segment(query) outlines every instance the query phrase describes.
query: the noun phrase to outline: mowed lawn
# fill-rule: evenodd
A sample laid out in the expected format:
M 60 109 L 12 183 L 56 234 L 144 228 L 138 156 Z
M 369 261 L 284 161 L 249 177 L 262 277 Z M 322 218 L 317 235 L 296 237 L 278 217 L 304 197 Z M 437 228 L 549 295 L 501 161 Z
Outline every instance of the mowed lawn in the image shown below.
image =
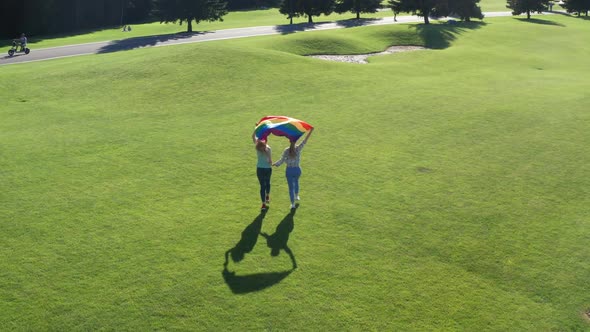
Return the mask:
M 132 31 L 122 32 L 121 27 L 116 27 L 87 31 L 71 34 L 47 36 L 36 36 L 30 37 L 29 43 L 32 49 L 39 48 L 57 47 L 67 45 L 88 43 L 132 38 L 156 35 L 167 35 L 187 32 L 187 24 L 150 22 L 141 24 L 131 24 Z M 260 26 L 289 25 L 288 17 L 279 12 L 278 8 L 271 8 L 262 10 L 236 11 L 230 12 L 223 17 L 224 21 L 193 23 L 193 32 L 199 32 Z M 313 16 L 314 23 L 349 20 L 354 19 L 355 15 L 351 13 L 338 14 L 334 13 L 330 15 Z M 363 14 L 360 18 L 371 19 L 394 16 L 391 10 L 369 14 Z M 293 24 L 307 23 L 307 17 L 298 17 L 293 19 Z M 7 48 L 11 41 L 5 40 L 0 46 Z
M 422 331 L 426 330 L 507 331 L 589 330 L 590 278 L 590 132 L 588 60 L 589 21 L 554 15 L 527 21 L 514 18 L 498 18 L 465 25 L 401 25 L 357 28 L 147 49 L 1 67 L 0 118 L 0 326 L 7 330 L 137 330 Z M 293 272 L 287 253 L 272 257 L 263 237 L 239 264 L 230 260 L 227 273 L 223 274 L 224 253 L 239 242 L 243 232 L 259 215 L 258 185 L 255 173 L 255 156 L 250 137 L 255 122 L 264 115 L 288 115 L 308 121 L 317 128 L 302 155 L 301 205 L 292 218 L 294 227 L 287 242 L 300 266 Z M 272 233 L 291 219 L 283 168 L 273 170 L 272 204 L 262 223 L 262 231 Z M 432 50 L 372 57 L 368 65 L 333 63 L 300 56 L 304 54 L 377 52 L 393 45 L 428 45 Z M 274 137 L 270 141 L 276 159 L 288 141 Z
M 122 32 L 121 27 L 114 27 L 61 35 L 35 36 L 29 36 L 29 45 L 33 50 L 42 48 L 57 47 L 68 45 L 99 42 L 157 35 L 168 35 L 186 32 L 186 23 L 182 25 L 171 23 L 148 22 L 150 23 L 132 24 L 132 31 Z M 224 21 L 193 23 L 193 31 L 198 32 L 261 26 L 287 25 L 289 21 L 287 17 L 279 12 L 278 8 L 269 8 L 269 9 L 233 11 L 224 16 Z M 334 13 L 330 15 L 313 16 L 314 23 L 351 20 L 355 18 L 355 14 L 351 13 L 338 14 Z M 506 1 L 500 0 L 481 0 L 479 5 L 483 11 L 509 11 L 506 7 Z M 386 17 L 392 17 L 393 13 L 389 8 L 372 14 L 362 14 L 361 19 L 376 19 Z M 296 24 L 307 23 L 307 17 L 297 17 L 292 21 Z M 0 40 L 0 47 L 7 48 L 11 45 L 11 40 Z M 408 13 L 400 13 L 400 15 L 408 15 Z M 383 5 L 387 6 L 386 0 Z

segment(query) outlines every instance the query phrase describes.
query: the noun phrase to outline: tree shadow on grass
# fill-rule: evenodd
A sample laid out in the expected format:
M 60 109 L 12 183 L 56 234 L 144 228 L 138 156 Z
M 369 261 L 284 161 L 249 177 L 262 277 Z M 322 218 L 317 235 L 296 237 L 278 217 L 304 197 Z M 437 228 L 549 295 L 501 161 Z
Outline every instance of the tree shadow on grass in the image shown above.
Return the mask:
M 102 29 L 92 29 L 82 30 L 78 32 L 74 33 L 68 33 L 49 35 L 40 37 L 36 36 L 27 35 L 28 40 L 28 44 L 30 48 L 36 48 L 36 44 L 46 40 L 74 37 L 85 34 L 100 32 L 106 30 L 110 30 L 110 28 L 106 28 Z M 0 41 L 0 48 L 6 47 L 12 44 L 12 39 L 4 39 Z M 20 37 L 16 35 L 14 39 L 18 39 Z
M 359 19 L 353 18 L 350 19 L 342 20 L 334 22 L 340 27 L 347 28 L 359 27 L 369 25 L 375 22 L 380 20 L 381 19 L 373 18 L 361 18 Z
M 62 39 L 81 36 L 83 35 L 100 33 L 106 31 L 117 30 L 121 31 L 121 37 L 125 38 L 127 33 L 122 31 L 121 30 L 121 26 L 117 25 L 108 26 L 97 28 L 83 29 L 75 31 L 70 32 L 58 33 L 46 35 L 37 36 L 33 35 L 27 35 L 28 39 L 28 43 L 31 48 L 37 48 L 35 45 L 45 40 Z M 0 48 L 10 44 L 12 40 L 0 40 Z M 158 21 L 147 20 L 143 22 L 138 22 L 134 24 L 138 25 L 148 23 L 154 23 Z M 16 39 L 20 36 L 15 36 Z M 134 27 L 133 22 L 131 25 Z
M 409 29 L 416 29 L 416 31 L 425 43 L 424 47 L 435 49 L 441 49 L 448 48 L 457 37 L 459 35 L 467 31 L 478 29 L 486 25 L 486 23 L 481 21 L 476 22 L 458 22 L 451 24 L 424 24 L 410 25 Z
M 12 39 L 8 39 L 4 40 L 0 40 L 0 48 L 10 48 L 12 45 Z M 7 52 L 7 50 L 4 51 Z
M 457 37 L 459 35 L 466 31 L 478 29 L 486 25 L 486 22 L 460 22 L 453 24 L 425 24 L 409 25 L 407 29 L 416 29 L 417 33 L 424 42 L 425 47 L 433 49 L 443 49 L 448 48 Z
M 567 11 L 561 11 L 557 10 L 559 11 L 553 11 L 547 12 L 552 14 L 554 15 L 571 16 L 573 15 L 570 13 L 565 12 Z
M 124 39 L 113 41 L 102 47 L 100 49 L 97 53 L 109 53 L 130 50 L 144 47 L 153 46 L 160 44 L 164 44 L 169 42 L 173 42 L 190 39 L 192 37 L 205 34 L 210 32 L 204 31 L 206 32 L 179 33 L 160 35 L 140 37 Z
M 308 30 L 312 30 L 317 25 L 314 23 L 295 23 L 297 24 L 276 25 L 274 28 L 277 32 L 284 35 Z
M 326 25 L 334 23 L 339 27 L 344 28 L 348 28 L 359 27 L 369 25 L 373 22 L 380 20 L 373 18 L 362 18 L 360 19 L 349 19 L 336 21 L 332 22 L 310 23 L 301 23 L 281 25 L 275 25 L 275 30 L 281 34 L 288 34 L 321 28 L 322 25 Z
M 554 26 L 565 27 L 565 25 L 561 24 L 561 23 L 548 20 L 546 20 L 535 18 L 525 19 L 527 18 L 514 18 L 517 20 L 523 22 L 532 24 L 549 25 Z
M 259 216 L 249 225 L 243 231 L 240 241 L 232 248 L 225 252 L 225 258 L 224 267 L 222 274 L 224 280 L 230 289 L 234 294 L 242 294 L 259 291 L 272 286 L 280 282 L 290 274 L 297 266 L 294 255 L 287 244 L 290 234 L 294 228 L 294 216 L 297 209 L 291 209 L 290 213 L 281 221 L 272 235 L 261 233 L 261 227 L 266 211 L 263 210 Z M 245 253 L 251 252 L 255 245 L 259 234 L 265 237 L 267 241 L 267 245 L 271 248 L 271 256 L 277 256 L 281 249 L 286 251 L 292 260 L 293 266 L 292 270 L 276 272 L 269 272 L 244 275 L 236 275 L 236 273 L 228 270 L 229 256 L 235 263 L 243 260 Z

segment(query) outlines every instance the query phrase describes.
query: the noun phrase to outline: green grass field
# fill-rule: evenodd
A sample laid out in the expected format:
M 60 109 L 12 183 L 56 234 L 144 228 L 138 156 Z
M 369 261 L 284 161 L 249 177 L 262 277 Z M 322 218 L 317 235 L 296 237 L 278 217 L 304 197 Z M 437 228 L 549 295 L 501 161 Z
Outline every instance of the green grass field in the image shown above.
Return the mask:
M 7 66 L 0 71 L 2 106 L 0 110 L 0 257 L 0 326 L 6 330 L 144 330 L 415 331 L 436 330 L 491 331 L 588 331 L 590 260 L 590 116 L 588 110 L 589 21 L 555 15 L 528 21 L 505 17 L 464 25 L 401 25 L 357 28 L 175 46 L 147 49 Z M 288 115 L 306 120 L 317 127 L 303 155 L 302 199 L 288 243 L 300 267 L 293 271 L 287 254 L 271 257 L 263 237 L 241 263 L 228 263 L 235 275 L 222 274 L 225 252 L 239 242 L 242 231 L 259 216 L 258 185 L 255 173 L 255 156 L 250 138 L 255 121 L 268 114 Z M 371 58 L 368 65 L 333 63 L 299 56 L 303 54 L 377 52 L 391 45 L 425 45 L 434 49 Z M 271 234 L 291 217 L 283 167 L 273 172 L 272 204 L 262 223 L 262 230 Z M 275 158 L 287 144 L 285 139 L 271 138 Z
M 186 31 L 186 24 L 181 25 L 172 23 L 164 24 L 157 22 L 152 23 L 138 24 L 132 24 L 132 32 L 122 32 L 121 27 L 117 27 L 92 31 L 88 31 L 70 35 L 47 36 L 35 37 L 31 38 L 30 43 L 31 47 L 40 48 L 44 48 L 60 46 L 122 39 L 155 35 L 161 35 L 179 33 Z M 193 21 L 193 31 L 208 31 L 258 26 L 269 26 L 289 24 L 289 20 L 276 9 L 267 9 L 265 10 L 239 11 L 228 13 L 224 18 L 224 22 L 203 22 L 197 25 Z M 327 16 L 313 17 L 315 23 L 353 19 L 354 15 L 350 13 L 345 14 L 334 14 Z M 393 16 L 392 11 L 385 11 L 372 14 L 363 14 L 361 18 L 377 18 Z M 294 23 L 306 23 L 308 19 L 304 17 L 294 18 Z M 5 47 L 9 45 L 9 41 L 5 41 L 0 45 Z
M 156 35 L 172 34 L 186 31 L 186 26 L 177 24 L 162 24 L 154 21 L 154 23 L 134 24 L 131 32 L 122 32 L 120 27 L 109 28 L 64 35 L 44 36 L 33 36 L 28 42 L 32 48 L 45 48 L 76 44 L 88 43 Z M 211 31 L 216 30 L 260 26 L 284 25 L 289 23 L 285 15 L 280 14 L 277 8 L 262 10 L 238 11 L 228 13 L 224 18 L 224 22 L 203 22 L 192 27 L 196 31 Z M 482 0 L 479 4 L 483 11 L 506 11 L 506 1 L 500 0 Z M 314 17 L 314 23 L 354 19 L 354 14 L 347 13 L 345 14 L 334 14 L 327 16 Z M 361 18 L 380 18 L 393 16 L 392 11 L 388 10 L 370 14 L 363 14 Z M 308 21 L 305 17 L 294 18 L 294 23 L 304 23 Z M 0 47 L 8 47 L 12 42 L 8 40 L 0 41 Z

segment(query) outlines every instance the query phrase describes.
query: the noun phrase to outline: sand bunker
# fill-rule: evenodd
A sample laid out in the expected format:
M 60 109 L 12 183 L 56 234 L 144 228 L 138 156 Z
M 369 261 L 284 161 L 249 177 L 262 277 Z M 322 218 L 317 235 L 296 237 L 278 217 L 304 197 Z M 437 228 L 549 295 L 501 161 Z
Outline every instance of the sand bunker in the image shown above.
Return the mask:
M 367 58 L 371 56 L 388 54 L 411 51 L 422 50 L 427 49 L 420 46 L 393 46 L 382 52 L 366 54 L 352 55 L 311 55 L 310 57 L 316 58 L 324 60 L 333 61 L 352 63 L 363 64 L 367 64 Z

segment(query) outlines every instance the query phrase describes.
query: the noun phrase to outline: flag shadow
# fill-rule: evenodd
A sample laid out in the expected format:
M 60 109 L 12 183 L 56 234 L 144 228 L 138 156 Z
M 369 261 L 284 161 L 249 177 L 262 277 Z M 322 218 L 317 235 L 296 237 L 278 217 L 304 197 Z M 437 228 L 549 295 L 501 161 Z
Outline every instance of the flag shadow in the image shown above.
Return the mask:
M 294 207 L 283 219 L 276 228 L 275 232 L 270 235 L 261 232 L 262 222 L 266 214 L 266 210 L 262 210 L 260 214 L 242 231 L 240 241 L 233 247 L 225 252 L 224 268 L 222 272 L 223 279 L 230 289 L 235 294 L 242 294 L 259 291 L 272 286 L 280 282 L 288 276 L 297 266 L 294 255 L 287 244 L 290 234 L 294 228 L 294 217 L 296 210 Z M 266 239 L 267 245 L 271 250 L 271 256 L 277 256 L 283 249 L 289 256 L 293 265 L 291 270 L 258 273 L 243 275 L 238 275 L 234 272 L 228 270 L 228 266 L 230 258 L 233 262 L 237 263 L 243 260 L 246 254 L 252 251 L 257 241 L 259 234 Z
M 228 271 L 226 267 L 222 273 L 224 280 L 234 294 L 242 294 L 259 291 L 272 286 L 280 282 L 289 275 L 292 271 L 258 273 L 246 275 L 237 275 L 233 272 Z

